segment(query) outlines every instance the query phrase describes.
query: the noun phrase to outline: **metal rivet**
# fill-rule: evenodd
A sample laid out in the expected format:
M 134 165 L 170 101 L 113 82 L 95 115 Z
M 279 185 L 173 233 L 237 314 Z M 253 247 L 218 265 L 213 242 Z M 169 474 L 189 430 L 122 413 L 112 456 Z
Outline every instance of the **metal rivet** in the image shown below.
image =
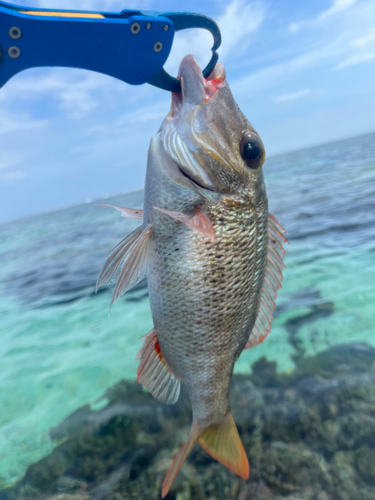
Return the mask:
M 146 27 L 146 31 L 147 30 L 151 29 L 152 25 L 150 22 L 148 23 L 147 23 L 145 27 Z
M 135 35 L 139 33 L 140 31 L 140 25 L 138 23 L 134 23 L 133 25 L 132 23 L 131 29 L 131 33 Z
M 158 53 L 159 52 L 162 50 L 163 46 L 164 45 L 160 42 L 157 42 L 154 46 L 154 51 Z
M 20 55 L 21 53 L 19 48 L 15 46 L 13 46 L 8 49 L 8 55 L 13 59 L 17 59 Z
M 168 31 L 169 29 L 169 25 L 165 24 L 167 25 L 164 25 L 163 29 L 164 31 Z
M 16 27 L 12 27 L 11 29 L 10 27 L 9 34 L 10 38 L 15 39 L 13 40 L 17 40 L 22 37 L 22 32 L 20 28 Z

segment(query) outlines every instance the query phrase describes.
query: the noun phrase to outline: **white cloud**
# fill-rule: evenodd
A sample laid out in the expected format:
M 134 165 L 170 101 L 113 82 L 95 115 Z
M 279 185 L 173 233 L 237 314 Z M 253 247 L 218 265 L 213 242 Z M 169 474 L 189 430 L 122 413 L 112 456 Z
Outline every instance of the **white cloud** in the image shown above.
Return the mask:
M 352 46 L 358 49 L 360 49 L 367 46 L 373 42 L 375 41 L 375 33 L 371 33 L 367 35 L 366 36 L 358 38 L 352 41 Z
M 294 23 L 289 24 L 288 28 L 289 32 L 294 34 L 299 32 L 301 30 L 302 24 L 303 23 L 292 22 Z
M 158 112 L 151 112 L 137 113 L 137 115 L 130 119 L 128 123 L 147 122 L 157 120 L 161 121 L 161 120 L 165 118 L 166 114 L 167 114 L 165 110 Z
M 13 152 L 7 152 L 6 156 L 4 158 L 4 152 L 2 155 L 0 161 L 0 170 L 10 169 L 17 165 L 21 163 L 26 159 L 25 155 L 15 151 L 11 151 Z
M 373 0 L 360 2 L 344 12 L 342 16 L 331 16 L 324 21 L 314 20 L 315 33 L 300 39 L 307 40 L 311 37 L 312 43 L 300 44 L 304 48 L 304 52 L 296 47 L 295 51 L 297 55 L 288 59 L 284 58 L 281 62 L 261 68 L 239 79 L 231 86 L 235 93 L 246 95 L 250 92 L 254 92 L 286 84 L 295 74 L 310 71 L 314 69 L 328 67 L 338 69 L 351 65 L 372 61 L 375 48 L 373 48 Z M 362 47 L 362 53 L 354 51 L 356 45 Z
M 48 70 L 36 76 L 27 76 L 27 74 L 22 74 L 18 76 L 2 89 L 0 93 L 0 102 L 9 103 L 13 100 L 26 99 L 55 98 L 59 103 L 60 108 L 66 111 L 69 118 L 80 118 L 84 116 L 98 105 L 99 101 L 93 95 L 94 92 L 105 87 L 107 88 L 111 85 L 108 78 L 104 75 L 92 72 L 86 72 L 83 74 L 78 70 L 65 69 L 64 70 L 58 69 Z
M 220 54 L 223 60 L 228 57 L 236 50 L 238 55 L 246 50 L 251 42 L 251 33 L 257 30 L 261 25 L 265 18 L 266 10 L 264 4 L 259 2 L 247 2 L 240 0 L 233 0 L 227 7 L 224 13 L 218 20 L 218 24 L 221 30 L 223 42 L 220 48 Z
M 19 171 L 11 171 L 13 172 L 8 172 L 3 175 L 2 178 L 3 181 L 14 181 L 21 180 L 27 177 L 27 175 L 25 172 Z
M 319 15 L 319 19 L 323 19 L 327 17 L 335 14 L 339 12 L 343 11 L 347 9 L 356 3 L 357 0 L 334 0 L 330 8 L 324 11 Z
M 347 67 L 363 63 L 367 63 L 373 61 L 375 61 L 375 49 L 372 50 L 360 52 L 349 57 L 337 65 L 334 69 L 337 70 L 343 69 Z
M 338 64 L 336 65 L 334 69 L 337 70 L 343 69 L 351 66 L 363 63 L 367 63 L 375 60 L 375 31 L 364 36 L 358 37 L 351 41 L 349 45 L 353 48 L 354 52 Z
M 330 8 L 322 12 L 317 16 L 313 18 L 302 20 L 298 22 L 293 22 L 289 24 L 287 29 L 290 33 L 295 34 L 299 33 L 303 29 L 315 29 L 320 27 L 323 21 L 338 13 L 346 10 L 353 6 L 358 0 L 334 0 Z
M 294 101 L 305 97 L 311 95 L 312 91 L 309 89 L 303 89 L 293 93 L 289 93 L 280 95 L 272 99 L 274 103 L 281 103 Z
M 0 110 L 0 135 L 22 130 L 39 129 L 47 126 L 48 122 L 47 120 L 43 120 L 31 119 L 25 114 L 21 115 L 12 115 L 8 114 L 4 111 Z
M 102 137 L 109 134 L 113 138 L 114 135 L 125 134 L 129 133 L 129 125 L 133 124 L 144 123 L 145 124 L 156 121 L 161 122 L 165 117 L 169 111 L 170 107 L 170 99 L 164 99 L 155 104 L 151 104 L 145 107 L 139 108 L 133 111 L 128 112 L 121 115 L 111 122 L 110 129 L 107 124 L 102 124 L 89 127 L 85 132 L 86 135 L 99 135 Z M 154 127 L 153 122 L 152 125 Z
M 225 62 L 225 60 L 230 58 L 233 54 L 238 55 L 245 51 L 252 39 L 251 35 L 260 27 L 264 20 L 266 11 L 264 4 L 258 1 L 252 2 L 248 2 L 244 0 L 232 0 L 226 7 L 224 12 L 218 17 L 215 20 L 220 28 L 222 36 L 222 44 L 219 50 L 220 60 Z M 194 30 L 177 33 L 170 56 L 165 66 L 166 70 L 175 76 L 177 74 L 179 65 L 184 56 L 188 54 L 193 54 L 202 68 L 209 62 L 213 42 L 211 34 L 205 30 Z

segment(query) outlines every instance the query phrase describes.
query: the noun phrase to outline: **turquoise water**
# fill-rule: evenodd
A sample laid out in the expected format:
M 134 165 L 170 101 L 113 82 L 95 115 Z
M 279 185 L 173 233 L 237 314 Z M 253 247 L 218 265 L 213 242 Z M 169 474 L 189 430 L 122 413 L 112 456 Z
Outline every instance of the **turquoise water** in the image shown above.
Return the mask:
M 0 226 L 0 483 L 12 483 L 24 473 L 27 466 L 51 452 L 53 446 L 49 437 L 49 430 L 82 405 L 95 403 L 104 391 L 122 378 L 135 379 L 140 338 L 152 328 L 152 324 L 146 286 L 141 286 L 117 302 L 108 316 L 111 288 L 94 295 L 95 281 L 108 253 L 125 234 L 137 227 L 137 222 L 127 221 L 112 210 L 94 206 L 104 200 L 97 201 L 52 213 L 39 215 Z M 279 371 L 291 371 L 297 358 L 324 350 L 330 345 L 348 342 L 365 342 L 375 347 L 374 322 L 375 284 L 375 133 L 271 158 L 264 164 L 270 210 L 286 228 L 291 245 L 287 249 L 285 279 L 278 299 L 273 331 L 262 345 L 243 353 L 235 368 L 236 372 L 249 373 L 251 364 L 262 356 L 277 361 Z M 143 192 L 133 192 L 106 199 L 105 203 L 142 208 Z

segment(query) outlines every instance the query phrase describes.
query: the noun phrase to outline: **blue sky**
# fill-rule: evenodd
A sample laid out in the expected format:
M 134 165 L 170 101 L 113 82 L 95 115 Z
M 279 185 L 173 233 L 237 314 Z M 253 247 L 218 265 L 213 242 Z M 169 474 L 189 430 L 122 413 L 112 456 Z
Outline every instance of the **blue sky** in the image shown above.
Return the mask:
M 375 5 L 373 0 L 254 0 L 199 1 L 145 0 L 25 0 L 17 3 L 33 7 L 112 11 L 134 8 L 164 11 L 179 10 L 201 12 L 214 18 L 222 29 L 223 43 L 219 53 L 227 68 L 228 80 L 239 105 L 260 134 L 270 155 L 368 132 L 375 131 Z M 151 136 L 155 134 L 170 105 L 169 93 L 149 86 L 133 87 L 103 75 L 77 70 L 54 68 L 29 70 L 16 76 L 0 90 L 0 222 L 6 221 L 108 195 L 143 187 L 146 164 L 146 154 Z M 199 30 L 177 33 L 172 52 L 166 68 L 175 75 L 180 61 L 186 53 L 193 53 L 201 64 L 208 62 L 212 41 L 211 36 Z

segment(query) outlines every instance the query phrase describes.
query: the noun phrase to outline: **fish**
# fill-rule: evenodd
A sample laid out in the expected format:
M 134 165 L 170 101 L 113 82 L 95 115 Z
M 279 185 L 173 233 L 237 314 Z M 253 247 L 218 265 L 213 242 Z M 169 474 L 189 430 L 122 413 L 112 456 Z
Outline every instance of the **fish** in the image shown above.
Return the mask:
M 143 344 L 138 355 L 137 381 L 157 399 L 167 404 L 174 404 L 178 399 L 182 382 L 186 385 L 192 405 L 193 418 L 189 438 L 181 447 L 174 458 L 162 486 L 162 499 L 166 496 L 181 466 L 197 442 L 211 456 L 244 479 L 248 479 L 250 471 L 249 462 L 229 406 L 229 390 L 235 362 L 243 351 L 262 343 L 271 330 L 275 300 L 283 279 L 285 230 L 268 211 L 268 203 L 262 167 L 265 160 L 265 150 L 261 138 L 236 104 L 227 81 L 224 65 L 219 62 L 206 81 L 193 55 L 188 55 L 182 60 L 179 71 L 182 93 L 172 93 L 172 105 L 158 132 L 151 140 L 148 152 L 143 211 L 121 207 L 113 207 L 125 217 L 143 220 L 143 224 L 120 242 L 109 255 L 98 280 L 97 287 L 116 282 L 111 304 L 147 276 L 151 310 L 154 328 L 142 338 Z

